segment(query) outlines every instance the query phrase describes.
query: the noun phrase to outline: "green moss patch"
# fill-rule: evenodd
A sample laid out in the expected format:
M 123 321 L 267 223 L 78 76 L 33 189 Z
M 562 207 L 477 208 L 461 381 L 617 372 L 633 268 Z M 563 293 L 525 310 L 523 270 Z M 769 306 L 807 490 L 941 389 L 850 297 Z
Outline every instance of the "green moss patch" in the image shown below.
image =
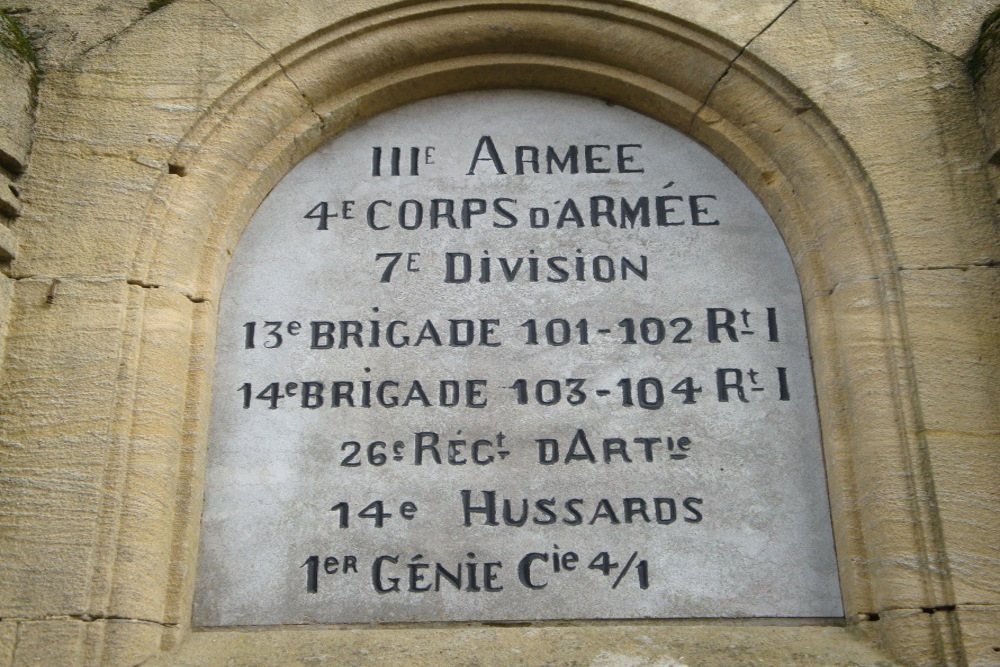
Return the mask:
M 17 18 L 6 10 L 0 9 L 0 48 L 31 64 L 37 72 L 39 66 L 36 52 Z

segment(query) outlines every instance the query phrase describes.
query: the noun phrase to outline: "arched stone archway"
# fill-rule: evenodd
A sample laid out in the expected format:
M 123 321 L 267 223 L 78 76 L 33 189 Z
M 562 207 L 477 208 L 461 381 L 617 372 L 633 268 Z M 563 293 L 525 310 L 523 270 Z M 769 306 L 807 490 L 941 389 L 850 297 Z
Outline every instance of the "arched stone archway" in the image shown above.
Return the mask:
M 596 96 L 634 109 L 689 133 L 726 162 L 755 191 L 779 227 L 796 265 L 806 304 L 847 621 L 904 656 L 915 642 L 943 657 L 962 656 L 963 638 L 955 616 L 885 613 L 896 610 L 949 609 L 957 605 L 931 465 L 925 383 L 915 368 L 907 309 L 920 295 L 909 296 L 899 269 L 912 253 L 897 249 L 897 240 L 925 229 L 916 224 L 908 233 L 897 193 L 879 172 L 861 122 L 849 127 L 831 120 L 825 104 L 803 89 L 804 72 L 778 72 L 788 56 L 772 57 L 733 44 L 704 25 L 640 7 L 588 2 L 498 4 L 445 1 L 391 6 L 342 18 L 301 37 L 293 33 L 270 35 L 282 48 L 243 56 L 241 75 L 208 96 L 171 147 L 160 175 L 141 177 L 149 192 L 127 199 L 110 184 L 97 194 L 142 222 L 95 272 L 122 278 L 109 299 L 119 304 L 108 324 L 119 343 L 106 353 L 121 360 L 116 402 L 109 414 L 110 437 L 103 484 L 116 490 L 92 510 L 101 532 L 85 574 L 103 582 L 85 596 L 85 615 L 107 619 L 143 619 L 150 622 L 115 625 L 81 644 L 81 655 L 141 656 L 184 642 L 189 626 L 191 580 L 195 560 L 214 328 L 214 309 L 231 251 L 255 207 L 283 174 L 324 140 L 380 111 L 434 95 L 479 88 L 543 88 Z M 34 313 L 26 300 L 20 312 L 60 324 L 88 314 Z M 123 110 L 137 135 L 157 130 L 135 111 Z M 57 261 L 25 290 L 50 290 L 45 274 L 59 276 Z M 190 6 L 166 9 L 157 21 L 183 21 Z M 24 259 L 25 273 L 47 265 L 45 251 Z M 92 286 L 67 285 L 62 294 L 87 299 Z M 119 53 L 144 42 L 139 34 L 125 38 Z M 73 243 L 45 241 L 57 256 Z

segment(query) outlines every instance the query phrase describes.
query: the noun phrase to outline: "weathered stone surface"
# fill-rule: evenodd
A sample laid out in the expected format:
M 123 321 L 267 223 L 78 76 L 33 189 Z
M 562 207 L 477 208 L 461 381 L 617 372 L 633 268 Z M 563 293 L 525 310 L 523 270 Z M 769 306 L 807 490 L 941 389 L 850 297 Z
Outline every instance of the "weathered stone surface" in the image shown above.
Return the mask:
M 913 404 L 905 393 L 909 361 L 904 354 L 902 331 L 895 331 L 892 338 L 877 325 L 873 313 L 883 311 L 895 294 L 885 279 L 843 284 L 830 295 L 816 298 L 828 302 L 827 313 L 834 314 L 831 319 L 813 323 L 811 331 L 821 336 L 831 327 L 840 337 L 850 330 L 845 375 L 840 375 L 824 361 L 815 366 L 820 402 L 845 402 L 851 415 L 845 424 L 824 431 L 832 505 L 853 515 L 852 506 L 859 510 L 856 534 L 843 535 L 848 540 L 860 539 L 864 546 L 858 553 L 866 572 L 865 581 L 845 583 L 845 590 L 860 596 L 847 605 L 862 614 L 897 608 L 912 609 L 947 604 L 948 577 L 942 557 L 943 545 L 919 527 L 929 521 L 938 520 L 931 481 Z M 856 488 L 857 492 L 843 496 L 838 489 Z M 864 439 L 857 439 L 857 433 L 865 433 Z
M 976 46 L 970 59 L 969 68 L 975 84 L 982 124 L 987 138 L 986 157 L 991 165 L 991 172 L 994 178 L 995 194 L 1000 195 L 1000 9 L 985 20 L 977 39 Z
M 932 607 L 912 609 L 896 609 L 883 612 L 877 622 L 880 627 L 880 644 L 887 649 L 904 664 L 952 665 L 973 663 L 965 663 L 963 646 L 954 640 L 955 636 L 956 616 L 953 610 L 936 610 Z
M 181 178 L 184 165 L 173 156 L 183 149 L 182 140 L 195 120 L 204 116 L 212 100 L 226 93 L 236 80 L 268 55 L 208 2 L 184 2 L 169 8 L 171 20 L 164 19 L 164 9 L 142 20 L 143 30 L 129 30 L 89 51 L 87 60 L 71 72 L 55 71 L 48 73 L 40 93 L 39 128 L 36 134 L 37 178 L 24 183 L 23 196 L 35 204 L 26 212 L 21 231 L 23 251 L 14 268 L 21 275 L 129 275 L 132 258 L 150 242 L 142 222 L 154 188 L 164 180 Z M 59 226 L 72 219 L 73 248 L 62 247 L 52 225 Z M 172 53 L 184 53 L 197 60 L 188 67 L 178 68 Z M 166 45 L 170 47 L 161 57 L 150 57 Z M 134 64 L 124 68 L 115 66 L 121 59 Z M 174 162 L 178 174 L 165 173 Z
M 111 3 L 100 0 L 82 0 L 70 4 L 40 0 L 26 0 L 16 5 L 31 10 L 18 14 L 18 18 L 33 36 L 40 63 L 46 73 L 64 69 L 71 69 L 78 63 L 81 56 L 100 44 L 114 41 L 148 15 L 150 0 L 121 0 Z
M 954 612 L 962 628 L 965 641 L 964 647 L 965 659 L 969 665 L 986 665 L 995 664 L 1000 656 L 1000 644 L 997 640 L 997 628 L 1000 624 L 1000 608 L 996 605 L 971 605 L 962 604 Z
M 127 285 L 123 280 L 34 279 L 17 281 L 10 319 L 25 327 L 8 335 L 0 416 L 0 456 L 3 460 L 3 527 L 0 543 L 4 585 L 0 602 L 3 617 L 42 617 L 55 614 L 106 616 L 158 620 L 163 613 L 168 554 L 159 545 L 173 531 L 173 504 L 159 500 L 175 493 L 177 442 L 181 425 L 160 419 L 158 411 L 141 410 L 129 418 L 131 404 L 152 405 L 165 400 L 181 409 L 188 361 L 175 347 L 190 341 L 190 311 L 195 305 L 177 293 Z M 25 422 L 11 418 L 36 402 L 39 391 L 51 397 L 48 410 Z M 113 546 L 122 533 L 134 536 L 125 554 Z M 141 336 L 152 344 L 134 352 Z M 116 578 L 111 572 L 129 572 L 127 576 Z
M 216 4 L 230 17 L 242 26 L 259 42 L 276 55 L 290 42 L 309 37 L 320 26 L 360 19 L 362 10 L 367 12 L 391 4 L 383 0 L 373 2 L 326 0 L 289 6 L 276 0 L 248 3 L 237 0 L 214 0 Z M 741 0 L 737 2 L 712 1 L 692 3 L 681 0 L 653 0 L 646 5 L 651 9 L 677 18 L 692 25 L 711 26 L 712 31 L 739 46 L 744 45 L 768 25 L 789 3 L 785 0 Z M 582 9 L 599 16 L 622 12 L 622 8 L 588 2 L 582 3 L 568 2 L 563 5 L 567 11 Z M 464 11 L 478 8 L 479 2 L 465 6 Z M 636 45 L 622 44 L 630 49 Z M 404 14 L 397 5 L 394 9 Z
M 690 132 L 724 159 L 758 195 L 785 236 L 805 291 L 847 622 L 910 664 L 995 663 L 996 609 L 992 577 L 975 574 L 993 562 L 989 525 L 996 483 L 975 462 L 993 455 L 996 389 L 988 385 L 955 399 L 939 397 L 958 377 L 975 384 L 988 376 L 974 365 L 997 354 L 982 307 L 966 297 L 992 298 L 984 267 L 996 261 L 995 195 L 985 188 L 983 162 L 997 153 L 996 137 L 984 144 L 971 120 L 974 101 L 962 57 L 983 3 L 855 0 L 785 2 L 507 3 L 491 17 L 483 3 L 280 3 L 180 0 L 143 18 L 146 2 L 22 0 L 43 63 L 42 106 L 31 163 L 17 179 L 26 215 L 15 223 L 25 264 L 2 267 L 24 280 L 0 279 L 0 289 L 15 294 L 0 382 L 4 514 L 0 544 L 0 660 L 11 661 L 17 622 L 27 631 L 16 652 L 22 664 L 135 663 L 175 645 L 191 664 L 243 664 L 280 659 L 364 663 L 389 655 L 437 664 L 491 654 L 519 656 L 525 662 L 656 660 L 787 663 L 791 661 L 879 664 L 873 648 L 852 644 L 842 629 L 648 625 L 660 634 L 631 638 L 621 623 L 545 628 L 462 628 L 186 633 L 189 626 L 214 327 L 213 305 L 180 304 L 216 295 L 244 223 L 275 182 L 322 140 L 377 112 L 429 95 L 492 86 L 553 88 L 617 101 Z M 957 322 L 961 345 L 942 349 L 939 331 L 906 315 L 913 299 L 939 289 L 963 307 L 917 298 L 917 310 Z M 175 294 L 151 312 L 153 350 L 145 351 L 141 285 L 165 285 Z M 998 126 L 995 67 L 979 81 L 987 132 Z M 897 274 L 899 268 L 964 270 L 979 286 Z M 177 625 L 121 622 L 107 633 L 85 618 L 116 611 Z M 693 126 L 689 122 L 740 48 L 764 28 L 716 89 Z M 49 276 L 64 280 L 73 308 L 56 291 L 51 311 L 41 311 L 51 285 Z M 138 457 L 134 486 L 121 484 L 124 452 Z M 990 598 L 951 600 L 951 572 L 961 595 Z M 830 641 L 814 651 L 814 632 L 829 633 Z M 144 424 L 130 450 L 132 422 Z M 2 128 L 24 122 L 0 115 Z M 938 430 L 923 427 L 925 408 Z M 139 392 L 149 372 L 154 391 Z M 433 17 L 442 30 L 424 30 Z
M 14 652 L 16 643 L 17 623 L 9 620 L 0 621 L 0 659 L 5 665 L 9 665 L 13 664 Z
M 18 245 L 17 238 L 7 225 L 0 220 L 0 262 L 9 262 L 17 256 L 18 252 Z
M 22 209 L 22 205 L 20 199 L 15 193 L 14 187 L 12 182 L 4 173 L 0 172 L 0 216 L 4 216 L 8 218 L 13 218 L 19 216 Z
M 897 24 L 901 30 L 915 35 L 960 59 L 966 58 L 977 37 L 978 26 L 989 12 L 996 9 L 996 0 L 953 0 L 946 2 L 931 0 L 860 0 L 863 6 Z
M 16 636 L 11 667 L 27 667 L 42 664 L 139 665 L 157 653 L 157 643 L 163 627 L 153 623 L 125 620 L 83 619 L 49 619 L 16 621 Z
M 992 211 L 984 205 L 991 195 L 981 156 L 982 134 L 977 125 L 973 91 L 963 63 L 880 21 L 857 6 L 835 0 L 800 0 L 748 48 L 748 52 L 777 66 L 838 126 L 871 180 L 885 218 L 887 238 L 896 266 L 907 268 L 963 266 L 997 261 L 1000 249 Z M 937 127 L 933 133 L 922 133 L 918 127 Z M 949 234 L 940 234 L 943 223 L 949 225 Z M 867 113 L 856 113 L 861 104 Z
M 254 663 L 267 654 L 276 663 L 321 665 L 370 664 L 386 661 L 418 666 L 457 665 L 593 665 L 597 667 L 640 665 L 727 667 L 736 664 L 776 664 L 809 667 L 814 665 L 884 667 L 897 664 L 883 653 L 849 635 L 840 627 L 735 627 L 722 625 L 650 624 L 623 624 L 610 625 L 600 624 L 576 627 L 474 628 L 470 627 L 399 629 L 390 634 L 379 630 L 356 628 L 303 631 L 213 631 L 192 634 L 180 652 L 152 660 L 149 665 L 179 665 L 186 666 Z
M 0 589 L 2 617 L 33 617 L 48 614 L 78 614 L 87 612 L 86 593 L 96 581 L 80 576 L 95 556 L 93 538 L 101 520 L 110 415 L 114 399 L 120 341 L 110 333 L 120 331 L 125 283 L 108 280 L 84 282 L 37 279 L 17 282 L 10 319 L 21 325 L 8 334 L 0 406 L 0 455 L 3 459 L 2 528 L 0 535 L 4 586 Z M 41 395 L 49 396 L 47 410 L 32 409 Z M 31 420 L 14 419 L 13 414 L 34 413 Z
M 31 146 L 33 113 L 32 94 L 32 80 L 34 73 L 32 65 L 0 48 L 0 89 L 4 90 L 0 98 L 0 117 L 3 121 L 0 125 L 0 166 L 16 173 L 23 171 L 26 165 Z
M 901 282 L 905 292 L 914 373 L 921 390 L 921 423 L 935 482 L 934 488 L 948 550 L 948 562 L 954 599 L 938 602 L 944 604 L 970 602 L 1000 604 L 1000 554 L 992 535 L 1000 534 L 1000 489 L 995 482 L 1000 476 L 1000 450 L 995 446 L 1000 437 L 1000 398 L 995 391 L 997 369 L 1000 365 L 1000 346 L 996 346 L 997 324 L 1000 319 L 1000 268 L 976 267 L 965 270 L 904 271 Z
M 10 308 L 14 290 L 14 281 L 9 278 L 0 272 L 0 355 L 5 349 L 6 340 L 10 325 Z M 0 366 L 0 376 L 3 376 L 3 368 Z

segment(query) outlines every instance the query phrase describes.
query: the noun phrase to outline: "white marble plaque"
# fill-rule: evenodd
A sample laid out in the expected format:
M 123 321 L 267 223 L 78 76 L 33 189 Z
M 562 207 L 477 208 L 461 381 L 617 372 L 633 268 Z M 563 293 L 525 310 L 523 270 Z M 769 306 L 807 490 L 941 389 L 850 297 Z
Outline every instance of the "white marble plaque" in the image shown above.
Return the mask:
M 639 114 L 596 100 L 540 91 L 495 91 L 446 96 L 401 108 L 354 127 L 300 162 L 259 206 L 232 260 L 220 306 L 212 417 L 194 618 L 199 626 L 431 621 L 711 617 L 834 617 L 842 615 L 801 294 L 789 255 L 773 222 L 751 192 L 715 157 L 683 134 Z

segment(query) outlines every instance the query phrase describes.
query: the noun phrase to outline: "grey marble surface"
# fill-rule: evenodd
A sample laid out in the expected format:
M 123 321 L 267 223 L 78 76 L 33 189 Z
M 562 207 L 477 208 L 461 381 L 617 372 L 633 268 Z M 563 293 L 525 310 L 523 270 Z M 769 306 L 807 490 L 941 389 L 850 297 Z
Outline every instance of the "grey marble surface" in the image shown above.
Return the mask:
M 779 232 L 755 197 L 728 168 L 698 144 L 656 121 L 597 100 L 539 91 L 494 91 L 437 98 L 385 113 L 334 139 L 296 166 L 259 206 L 233 257 L 220 307 L 214 391 L 194 619 L 199 626 L 374 622 L 687 617 L 829 617 L 842 615 L 808 349 L 798 282 Z

